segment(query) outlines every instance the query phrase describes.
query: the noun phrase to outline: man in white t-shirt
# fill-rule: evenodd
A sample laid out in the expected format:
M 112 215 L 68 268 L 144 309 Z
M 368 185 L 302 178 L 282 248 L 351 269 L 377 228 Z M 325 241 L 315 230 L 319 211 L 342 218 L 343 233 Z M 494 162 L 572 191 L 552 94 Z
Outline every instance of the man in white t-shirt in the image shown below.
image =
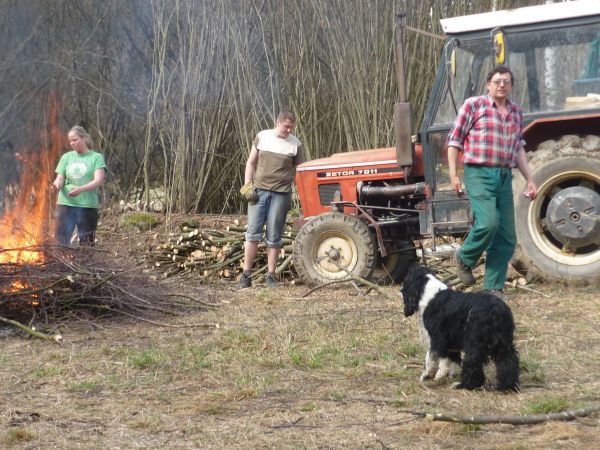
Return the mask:
M 243 273 L 238 284 L 239 289 L 250 287 L 252 283 L 251 276 L 259 242 L 263 239 L 263 228 L 266 224 L 266 235 L 268 270 L 265 280 L 267 287 L 276 287 L 275 273 L 278 259 L 282 245 L 282 235 L 291 202 L 291 189 L 295 174 L 295 167 L 304 161 L 303 147 L 298 138 L 291 134 L 296 124 L 295 114 L 288 111 L 281 111 L 277 117 L 274 129 L 264 130 L 258 133 L 253 143 L 245 168 L 245 184 L 241 191 L 249 201 L 248 212 L 248 227 L 245 237 L 245 252 Z

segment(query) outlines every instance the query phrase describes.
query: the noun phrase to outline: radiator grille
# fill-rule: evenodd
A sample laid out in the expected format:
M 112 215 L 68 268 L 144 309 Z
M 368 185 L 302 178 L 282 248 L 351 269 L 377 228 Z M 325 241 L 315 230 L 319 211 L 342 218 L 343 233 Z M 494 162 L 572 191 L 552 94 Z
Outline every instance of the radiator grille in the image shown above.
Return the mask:
M 340 187 L 339 183 L 334 184 L 322 184 L 318 186 L 319 191 L 320 203 L 322 206 L 326 206 L 330 205 L 337 193 L 339 197 Z M 341 201 L 341 195 L 339 199 Z

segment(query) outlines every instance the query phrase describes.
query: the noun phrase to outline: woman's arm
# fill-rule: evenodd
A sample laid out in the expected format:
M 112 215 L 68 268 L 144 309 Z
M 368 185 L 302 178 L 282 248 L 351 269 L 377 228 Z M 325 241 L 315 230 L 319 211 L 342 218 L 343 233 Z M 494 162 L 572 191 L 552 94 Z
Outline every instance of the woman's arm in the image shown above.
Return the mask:
M 95 170 L 93 180 L 85 185 L 79 186 L 71 190 L 68 194 L 70 197 L 74 197 L 80 194 L 80 193 L 93 190 L 99 187 L 103 184 L 105 177 L 105 168 L 100 168 Z M 64 176 L 63 179 L 64 182 Z

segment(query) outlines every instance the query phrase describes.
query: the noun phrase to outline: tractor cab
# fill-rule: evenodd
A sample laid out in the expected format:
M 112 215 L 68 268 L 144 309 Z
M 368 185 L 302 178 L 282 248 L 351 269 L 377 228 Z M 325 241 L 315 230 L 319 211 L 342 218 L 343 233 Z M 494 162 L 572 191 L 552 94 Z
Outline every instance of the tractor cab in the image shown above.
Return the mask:
M 567 134 L 598 133 L 598 120 L 600 107 L 600 2 L 582 1 L 552 4 L 445 19 L 441 20 L 446 39 L 435 81 L 417 140 L 422 147 L 425 160 L 425 178 L 433 194 L 428 214 L 421 219 L 422 234 L 434 235 L 468 228 L 468 199 L 457 197 L 450 189 L 446 146 L 447 134 L 464 100 L 470 97 L 486 94 L 486 75 L 495 65 L 504 64 L 513 72 L 514 82 L 511 100 L 520 105 L 524 111 L 526 151 L 534 151 L 541 142 L 558 138 Z

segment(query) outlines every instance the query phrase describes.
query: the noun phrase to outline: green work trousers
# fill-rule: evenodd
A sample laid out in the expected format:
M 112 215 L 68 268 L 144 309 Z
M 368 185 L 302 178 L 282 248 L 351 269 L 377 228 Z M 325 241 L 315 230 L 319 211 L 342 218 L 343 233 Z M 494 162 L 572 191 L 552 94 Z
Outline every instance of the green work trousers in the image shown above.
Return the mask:
M 465 185 L 469 198 L 475 222 L 459 252 L 459 257 L 463 263 L 470 267 L 474 267 L 482 254 L 486 251 L 486 262 L 483 289 L 503 289 L 509 263 L 514 253 L 516 245 L 516 239 L 512 185 L 512 170 L 506 168 L 475 165 L 465 165 L 464 175 Z

